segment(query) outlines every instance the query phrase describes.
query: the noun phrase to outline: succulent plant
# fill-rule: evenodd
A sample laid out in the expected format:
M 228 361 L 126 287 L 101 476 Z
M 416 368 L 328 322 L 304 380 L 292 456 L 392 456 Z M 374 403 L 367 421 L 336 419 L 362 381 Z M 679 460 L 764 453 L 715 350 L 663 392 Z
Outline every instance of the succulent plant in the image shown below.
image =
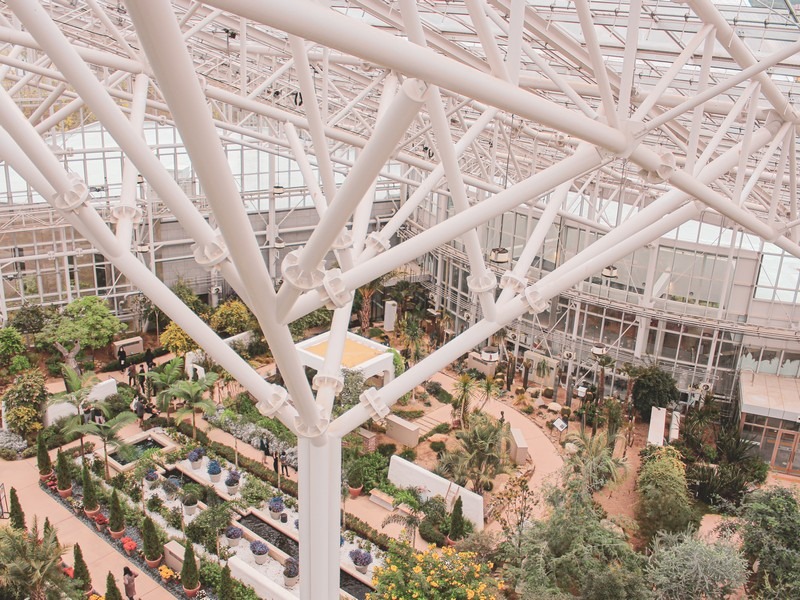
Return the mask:
M 211 460 L 208 465 L 207 469 L 208 475 L 216 475 L 220 474 L 222 470 L 219 462 L 215 460 Z
M 240 539 L 243 535 L 243 531 L 241 528 L 231 525 L 226 528 L 225 533 L 225 537 L 232 539 Z
M 290 578 L 297 577 L 299 574 L 299 564 L 297 560 L 292 557 L 288 557 L 284 563 L 284 576 Z
M 259 540 L 254 540 L 256 541 L 251 542 L 250 547 L 251 552 L 255 555 L 263 555 L 268 553 L 268 549 L 267 545 L 263 542 Z
M 365 567 L 369 565 L 373 562 L 373 558 L 370 552 L 357 548 L 355 549 L 350 551 L 349 556 L 355 565 Z

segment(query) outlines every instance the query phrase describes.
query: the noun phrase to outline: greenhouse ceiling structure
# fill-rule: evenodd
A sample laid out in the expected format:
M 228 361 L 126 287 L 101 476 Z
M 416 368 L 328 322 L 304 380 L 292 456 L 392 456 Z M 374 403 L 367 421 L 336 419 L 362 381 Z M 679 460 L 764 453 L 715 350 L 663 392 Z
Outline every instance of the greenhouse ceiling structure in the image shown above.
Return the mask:
M 797 149 L 800 84 L 800 25 L 792 4 L 650 0 L 392 0 L 7 0 L 0 5 L 0 159 L 3 171 L 0 204 L 7 220 L 36 204 L 70 225 L 138 289 L 161 308 L 258 399 L 261 412 L 278 418 L 299 435 L 301 572 L 301 599 L 338 598 L 341 438 L 370 418 L 385 416 L 397 399 L 522 315 L 544 313 L 558 295 L 577 289 L 588 277 L 615 276 L 618 262 L 692 222 L 724 228 L 731 253 L 744 238 L 774 249 L 796 281 L 800 263 Z M 356 289 L 436 250 L 456 246 L 465 254 L 477 318 L 439 349 L 382 388 L 367 390 L 356 407 L 333 419 L 334 398 L 342 386 L 341 359 Z M 192 240 L 195 262 L 224 280 L 253 311 L 274 354 L 287 387 L 268 384 L 170 291 L 150 265 L 134 234 L 144 217 L 139 187 L 145 185 Z M 282 256 L 280 282 L 254 232 L 242 190 L 224 150 L 231 143 L 291 158 L 302 175 L 302 187 L 319 217 L 307 240 Z M 310 386 L 286 324 L 323 306 L 335 310 L 325 363 Z M 119 187 L 87 180 L 87 170 L 75 169 L 64 136 L 102 127 L 104 144 L 121 152 Z M 537 216 L 512 260 L 498 270 L 482 228 L 497 218 L 522 210 Z M 528 277 L 554 223 L 565 218 L 592 241 L 539 278 Z M 143 135 L 153 126 L 174 127 L 202 192 L 189 195 Z M 390 217 L 375 226 L 371 219 L 373 203 L 387 184 L 403 190 Z M 445 199 L 431 225 L 418 228 L 413 215 L 433 195 Z M 660 275 L 655 262 L 645 266 L 644 292 L 655 295 Z M 280 240 L 272 206 L 266 244 L 277 248 Z M 796 344 L 796 329 L 773 325 L 773 335 Z M 269 177 L 263 191 L 273 201 L 283 188 Z M 11 187 L 20 179 L 28 188 L 20 195 Z M 724 290 L 733 283 L 724 277 L 714 284 Z M 795 319 L 794 295 L 786 311 Z

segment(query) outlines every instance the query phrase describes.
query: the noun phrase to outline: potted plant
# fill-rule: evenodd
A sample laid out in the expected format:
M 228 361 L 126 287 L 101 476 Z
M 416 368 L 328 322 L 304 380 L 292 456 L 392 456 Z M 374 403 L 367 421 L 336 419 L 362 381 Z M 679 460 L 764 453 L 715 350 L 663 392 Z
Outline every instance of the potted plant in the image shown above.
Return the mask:
M 208 462 L 207 472 L 211 481 L 215 483 L 219 482 L 221 478 L 221 474 L 222 470 L 220 463 L 216 460 L 212 460 Z
M 163 482 L 162 487 L 164 491 L 167 496 L 168 500 L 173 500 L 177 494 L 179 487 L 170 477 Z
M 226 484 L 228 494 L 232 496 L 238 493 L 241 475 L 238 471 L 232 469 L 229 473 L 225 481 L 225 486 Z
M 149 489 L 156 489 L 158 486 L 159 478 L 159 474 L 155 469 L 151 468 L 145 474 L 144 478 L 148 484 Z
M 138 546 L 138 544 L 132 538 L 128 537 L 123 537 L 121 540 L 121 544 L 127 555 L 131 556 Z
M 198 448 L 189 452 L 187 458 L 190 463 L 192 468 L 196 470 L 200 469 L 202 462 L 203 455 L 200 449 Z
M 266 561 L 268 553 L 268 548 L 266 544 L 260 540 L 254 540 L 250 545 L 250 549 L 253 555 L 256 563 L 262 566 Z
M 451 516 L 449 530 L 447 536 L 447 543 L 453 546 L 456 542 L 464 537 L 465 530 L 465 526 L 463 514 L 463 505 L 460 495 L 455 502 Z
M 182 497 L 182 502 L 185 515 L 189 516 L 194 514 L 196 510 L 198 502 L 198 496 L 191 492 L 186 492 Z
M 147 516 L 144 521 L 142 529 L 143 547 L 144 558 L 149 568 L 153 568 L 157 567 L 161 561 L 163 554 L 163 548 L 154 524 L 151 518 Z
M 234 547 L 238 546 L 240 540 L 243 536 L 243 531 L 241 528 L 231 525 L 226 528 L 225 532 L 225 536 L 227 543 L 228 547 Z
M 282 497 L 278 496 L 273 498 L 269 501 L 268 507 L 271 517 L 276 520 L 280 519 L 280 515 L 285 509 L 285 505 Z
M 355 549 L 350 551 L 349 556 L 353 562 L 357 571 L 361 573 L 366 573 L 368 566 L 373 562 L 373 558 L 370 552 L 367 551 L 360 548 Z
M 78 582 L 81 589 L 88 592 L 91 588 L 91 577 L 87 565 L 83 556 L 82 550 L 79 544 L 75 544 L 73 547 L 73 579 Z
M 184 559 L 181 571 L 181 580 L 186 597 L 192 597 L 196 596 L 200 586 L 198 569 L 192 542 L 188 539 L 185 546 Z
M 72 507 L 76 514 L 80 514 L 84 509 L 84 505 L 81 499 L 77 498 L 73 496 L 73 497 L 69 498 L 69 502 L 71 507 Z
M 299 576 L 299 564 L 297 560 L 292 557 L 287 557 L 284 563 L 284 571 L 283 571 L 285 587 L 290 588 L 297 584 Z
M 70 470 L 66 455 L 63 452 L 59 451 L 57 457 L 56 471 L 57 479 L 57 490 L 59 495 L 63 498 L 69 498 L 72 494 L 72 483 Z
M 114 489 L 111 499 L 109 517 L 109 531 L 113 539 L 117 540 L 122 538 L 125 532 L 125 522 L 124 513 L 122 509 L 116 489 Z
M 162 565 L 158 568 L 158 572 L 161 578 L 164 583 L 168 583 L 173 580 L 177 578 L 177 574 L 170 568 L 166 565 Z
M 350 498 L 355 498 L 359 496 L 363 489 L 363 477 L 362 466 L 355 464 L 349 471 L 347 481 L 349 489 Z
M 43 435 L 40 433 L 37 437 L 37 464 L 41 481 L 45 481 L 53 471 L 52 462 L 49 455 Z
M 96 490 L 86 462 L 84 462 L 82 469 L 83 503 L 84 513 L 90 518 L 94 518 L 100 510 L 99 503 L 97 499 Z
M 103 532 L 109 524 L 109 520 L 106 516 L 99 512 L 94 518 L 95 527 L 99 532 Z

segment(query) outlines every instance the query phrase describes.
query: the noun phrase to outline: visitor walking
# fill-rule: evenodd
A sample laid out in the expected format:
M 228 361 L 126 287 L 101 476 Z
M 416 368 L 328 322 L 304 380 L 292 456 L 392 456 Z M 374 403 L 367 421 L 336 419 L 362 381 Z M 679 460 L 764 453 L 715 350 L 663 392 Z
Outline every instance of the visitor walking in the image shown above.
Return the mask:
M 146 377 L 144 365 L 140 365 L 140 366 L 137 378 L 138 378 L 138 388 L 141 394 L 145 394 L 145 385 Z
M 136 591 L 135 584 L 135 578 L 138 577 L 138 573 L 134 572 L 126 565 L 123 570 L 123 581 L 125 593 L 127 600 L 135 600 Z
M 279 456 L 277 450 L 273 453 L 273 468 L 275 472 L 279 474 Z
M 155 366 L 154 356 L 152 350 L 148 347 L 145 352 L 144 360 L 147 367 L 148 371 L 152 370 Z
M 284 476 L 288 477 L 289 475 L 288 465 L 286 461 L 288 457 L 285 450 L 281 452 L 280 456 L 281 466 L 281 471 Z
M 267 464 L 267 458 L 270 454 L 270 447 L 268 438 L 265 436 L 263 436 L 260 441 L 260 449 L 263 453 L 262 460 L 262 464 L 265 465 Z
M 137 374 L 135 365 L 131 364 L 127 370 L 128 380 L 128 385 L 131 387 L 135 387 L 136 385 Z
M 138 419 L 139 428 L 143 426 L 145 409 L 145 405 L 142 399 L 137 396 L 136 400 L 135 409 L 135 413 Z
M 123 347 L 120 347 L 117 354 L 117 358 L 119 362 L 120 368 L 120 372 L 123 373 L 125 372 L 127 356 L 127 354 Z

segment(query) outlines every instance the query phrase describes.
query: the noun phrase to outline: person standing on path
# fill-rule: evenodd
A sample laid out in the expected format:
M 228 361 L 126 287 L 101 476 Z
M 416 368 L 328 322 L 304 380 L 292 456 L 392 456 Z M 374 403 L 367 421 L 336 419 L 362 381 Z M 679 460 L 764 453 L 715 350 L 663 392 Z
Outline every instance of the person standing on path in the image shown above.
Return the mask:
M 119 362 L 120 368 L 120 372 L 123 373 L 125 372 L 126 364 L 127 354 L 123 347 L 120 347 L 117 354 L 117 358 Z
M 148 370 L 152 370 L 155 366 L 154 356 L 152 350 L 148 347 L 145 352 L 144 360 Z
M 273 468 L 275 472 L 279 474 L 279 458 L 277 450 L 273 453 Z
M 146 378 L 145 369 L 144 365 L 140 365 L 139 371 L 137 376 L 138 382 L 138 389 L 143 396 L 145 393 L 145 386 Z
M 136 387 L 136 382 L 137 374 L 135 365 L 131 364 L 127 370 L 128 380 L 128 385 L 131 387 Z
M 280 456 L 281 466 L 281 470 L 282 474 L 288 478 L 289 474 L 288 465 L 286 461 L 287 457 L 285 450 L 281 452 Z
M 138 573 L 133 572 L 129 567 L 125 566 L 123 570 L 123 581 L 125 594 L 128 600 L 135 600 L 136 591 L 135 586 L 135 578 L 138 577 Z
M 265 436 L 260 439 L 260 449 L 263 453 L 262 460 L 262 464 L 265 465 L 267 464 L 267 458 L 270 454 L 270 450 L 269 439 Z

